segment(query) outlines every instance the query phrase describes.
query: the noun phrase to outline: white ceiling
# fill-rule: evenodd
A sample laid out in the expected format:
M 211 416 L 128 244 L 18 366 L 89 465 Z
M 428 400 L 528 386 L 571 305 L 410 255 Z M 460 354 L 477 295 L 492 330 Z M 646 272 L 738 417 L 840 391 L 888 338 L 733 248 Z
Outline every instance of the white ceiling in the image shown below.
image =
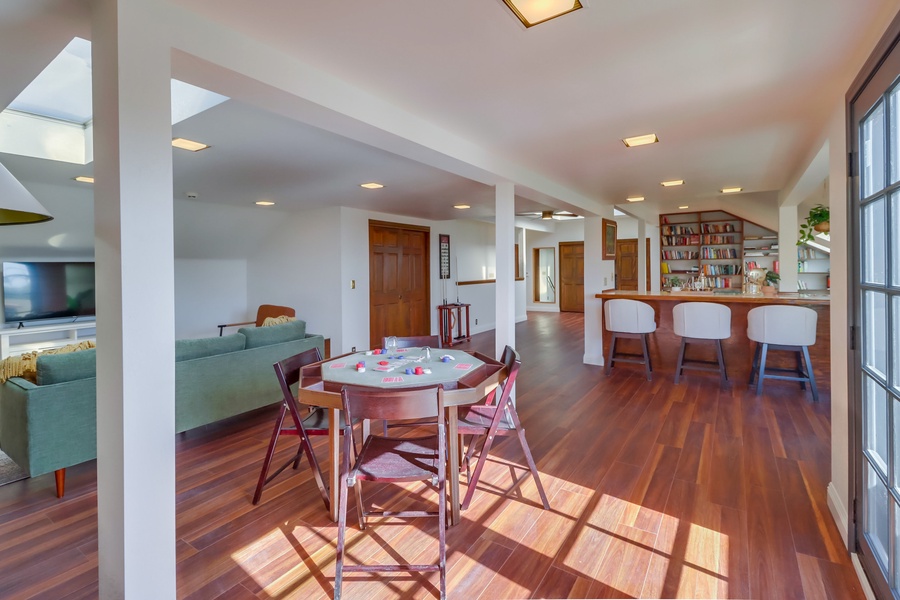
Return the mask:
M 898 8 L 898 0 L 763 0 L 747 3 L 700 0 L 591 1 L 588 8 L 526 30 L 499 0 L 456 0 L 444 3 L 410 0 L 347 3 L 286 0 L 174 0 L 170 3 L 269 45 L 482 147 L 485 152 L 523 166 L 564 187 L 603 204 L 624 204 L 625 196 L 645 195 L 644 209 L 667 211 L 678 205 L 714 201 L 721 186 L 743 186 L 747 201 L 775 196 L 795 179 L 822 145 L 826 119 L 839 104 L 860 62 Z M 436 220 L 460 217 L 451 205 L 462 201 L 474 207 L 466 216 L 489 217 L 493 214 L 493 188 L 234 100 L 175 125 L 173 134 L 210 143 L 213 148 L 194 154 L 174 150 L 175 198 L 197 192 L 199 202 L 246 206 L 258 199 L 272 199 L 283 209 L 337 204 Z M 47 0 L 9 0 L 0 7 L 0 53 L 5 75 L 0 84 L 0 104 L 7 105 L 74 35 L 91 38 L 83 3 Z M 69 166 L 0 155 L 0 160 L 22 180 L 69 185 Z M 651 132 L 658 133 L 661 143 L 628 150 L 619 138 Z M 569 206 L 549 198 L 543 203 L 517 198 L 517 212 Z M 658 183 L 665 179 L 686 179 L 684 187 L 663 189 Z M 370 191 L 357 187 L 366 180 L 384 183 L 385 189 Z

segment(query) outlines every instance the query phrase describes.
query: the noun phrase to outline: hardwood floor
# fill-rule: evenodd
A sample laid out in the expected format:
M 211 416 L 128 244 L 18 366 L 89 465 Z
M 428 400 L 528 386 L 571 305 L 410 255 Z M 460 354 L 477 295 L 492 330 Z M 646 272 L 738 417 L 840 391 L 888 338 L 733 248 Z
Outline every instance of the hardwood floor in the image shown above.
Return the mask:
M 505 462 L 522 460 L 515 439 L 498 440 L 474 499 L 461 524 L 448 530 L 448 591 L 450 598 L 820 598 L 863 599 L 863 594 L 826 505 L 825 490 L 829 479 L 830 391 L 826 380 L 820 382 L 821 401 L 816 404 L 793 383 L 767 383 L 764 396 L 756 397 L 741 380 L 720 391 L 716 374 L 689 372 L 678 386 L 672 384 L 671 365 L 657 365 L 653 382 L 647 382 L 639 365 L 616 367 L 607 379 L 599 367 L 583 365 L 582 316 L 575 313 L 533 313 L 515 330 L 523 364 L 517 389 L 519 412 L 553 509 L 544 512 L 532 480 L 514 497 L 500 496 L 489 487 L 510 481 Z M 254 508 L 250 502 L 275 413 L 268 410 L 179 436 L 177 444 L 177 526 L 178 594 L 181 599 L 245 600 L 330 597 L 333 591 L 336 526 L 330 522 L 307 469 L 283 474 L 264 491 L 262 502 Z M 76 599 L 97 597 L 97 556 L 95 463 L 69 468 L 66 498 L 55 499 L 53 474 L 0 487 L 0 598 Z M 348 559 L 432 561 L 436 556 L 436 523 L 378 523 L 363 534 L 354 526 L 348 529 Z M 436 575 L 348 576 L 343 590 L 348 598 L 427 598 L 436 596 Z M 370 496 L 375 504 L 431 497 L 424 489 L 383 487 Z M 466 346 L 493 354 L 493 335 L 479 334 Z M 278 459 L 293 451 L 283 439 Z M 315 441 L 323 457 L 325 439 Z

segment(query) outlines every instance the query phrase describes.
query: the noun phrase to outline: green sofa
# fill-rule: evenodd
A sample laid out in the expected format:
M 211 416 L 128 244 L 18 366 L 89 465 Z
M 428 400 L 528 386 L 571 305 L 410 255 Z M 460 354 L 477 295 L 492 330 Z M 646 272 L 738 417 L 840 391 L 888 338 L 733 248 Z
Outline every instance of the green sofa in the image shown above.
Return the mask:
M 57 495 L 63 496 L 65 468 L 96 458 L 96 350 L 87 350 L 71 353 L 40 356 L 37 361 L 37 384 L 21 378 L 11 378 L 0 386 L 0 448 L 33 477 L 53 471 L 57 472 Z M 281 392 L 273 368 L 275 362 L 315 347 L 324 355 L 324 337 L 305 333 L 305 322 L 299 320 L 271 327 L 245 328 L 230 336 L 175 341 L 176 429 L 179 433 L 277 402 L 281 399 Z

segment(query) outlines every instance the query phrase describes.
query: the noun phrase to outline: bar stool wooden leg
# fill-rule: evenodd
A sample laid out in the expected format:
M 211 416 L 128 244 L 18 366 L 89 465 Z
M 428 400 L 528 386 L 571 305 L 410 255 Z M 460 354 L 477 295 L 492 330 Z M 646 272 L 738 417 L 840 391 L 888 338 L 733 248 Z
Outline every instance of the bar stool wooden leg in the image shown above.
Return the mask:
M 608 356 L 606 364 L 605 373 L 607 376 L 610 374 L 613 363 L 613 357 L 615 352 L 615 348 L 617 337 L 618 336 L 613 332 L 609 347 Z
M 762 394 L 765 375 L 765 368 L 768 348 L 768 344 L 764 343 L 761 345 L 760 358 L 757 375 L 757 387 L 756 394 L 758 395 Z
M 716 342 L 717 355 L 720 371 L 721 385 L 724 386 L 727 381 L 727 373 L 722 349 L 721 340 L 717 339 Z
M 682 338 L 679 352 L 678 356 L 675 376 L 674 383 L 679 384 L 683 368 L 682 368 L 686 345 L 686 342 L 684 338 Z
M 754 352 L 751 371 L 748 383 L 748 385 L 752 385 L 754 382 L 756 376 L 758 376 L 759 370 L 759 363 L 761 347 L 761 343 L 757 343 Z
M 813 370 L 807 346 L 803 346 L 802 350 L 806 364 L 807 371 L 807 375 L 809 379 L 810 387 L 814 401 L 818 401 L 818 393 Z
M 647 334 L 641 334 L 641 340 L 644 359 L 644 364 L 646 376 L 648 381 L 652 381 L 652 366 L 650 360 L 650 356 L 647 341 Z

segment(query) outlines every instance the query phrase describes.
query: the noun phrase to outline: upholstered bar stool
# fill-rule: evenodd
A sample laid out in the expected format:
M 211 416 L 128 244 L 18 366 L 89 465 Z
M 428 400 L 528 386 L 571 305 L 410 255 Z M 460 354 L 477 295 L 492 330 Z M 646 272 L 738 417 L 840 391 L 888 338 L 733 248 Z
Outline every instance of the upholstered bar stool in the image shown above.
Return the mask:
M 683 370 L 687 369 L 716 372 L 720 375 L 721 385 L 726 385 L 727 373 L 722 349 L 721 340 L 731 337 L 731 308 L 721 304 L 704 302 L 684 302 L 673 307 L 673 329 L 675 334 L 682 337 L 675 374 L 675 383 L 678 384 Z M 717 357 L 717 362 L 685 359 L 686 348 L 689 343 L 708 342 L 715 342 Z
M 814 400 L 818 402 L 818 393 L 808 348 L 816 343 L 817 312 L 809 308 L 783 305 L 772 305 L 755 308 L 748 312 L 748 339 L 757 342 L 749 383 L 751 386 L 757 378 L 757 395 L 762 394 L 764 378 L 798 381 L 804 391 L 808 382 Z M 766 364 L 769 350 L 791 351 L 796 353 L 796 369 L 785 369 L 769 367 L 769 371 L 793 373 L 793 376 L 768 374 Z M 805 372 L 801 362 L 801 354 L 805 363 Z
M 606 372 L 608 376 L 615 361 L 635 363 L 644 365 L 647 379 L 651 380 L 652 364 L 648 348 L 647 335 L 656 330 L 655 311 L 651 306 L 643 302 L 627 299 L 612 299 L 604 302 L 605 327 L 612 335 L 610 342 L 606 367 Z M 641 339 L 642 355 L 636 354 L 616 354 L 615 349 L 618 338 Z

